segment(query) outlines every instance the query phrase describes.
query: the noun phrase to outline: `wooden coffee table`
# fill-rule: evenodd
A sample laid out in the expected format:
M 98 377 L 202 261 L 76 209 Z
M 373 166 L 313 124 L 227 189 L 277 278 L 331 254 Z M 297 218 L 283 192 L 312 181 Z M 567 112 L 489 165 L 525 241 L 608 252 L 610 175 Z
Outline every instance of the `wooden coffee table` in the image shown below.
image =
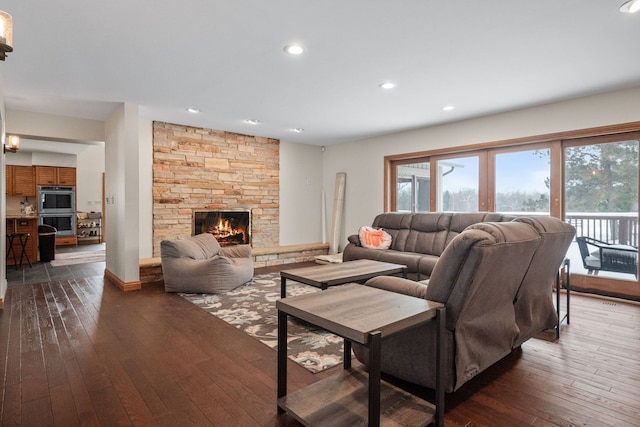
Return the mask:
M 390 425 L 425 426 L 430 423 L 440 426 L 444 426 L 444 391 L 443 387 L 445 340 L 445 309 L 443 304 L 357 284 L 347 284 L 319 293 L 302 295 L 278 300 L 276 304 L 278 311 L 278 366 L 277 403 L 279 412 L 287 411 L 305 426 L 338 426 L 367 425 L 371 426 Z M 437 340 L 436 393 L 435 406 L 381 380 L 381 343 L 384 338 L 435 319 L 437 323 Z M 344 338 L 344 370 L 287 395 L 287 319 L 289 315 L 320 327 Z M 368 371 L 351 368 L 351 342 L 356 342 L 368 347 L 369 355 Z M 435 369 L 426 365 L 424 369 Z
M 281 271 L 281 297 L 286 298 L 286 281 L 289 279 L 302 283 L 320 288 L 324 290 L 331 286 L 341 285 L 347 283 L 364 281 L 377 276 L 401 273 L 406 279 L 407 273 L 407 266 L 403 265 L 364 259 L 340 263 L 330 264 L 320 264 L 316 266 L 305 267 Z

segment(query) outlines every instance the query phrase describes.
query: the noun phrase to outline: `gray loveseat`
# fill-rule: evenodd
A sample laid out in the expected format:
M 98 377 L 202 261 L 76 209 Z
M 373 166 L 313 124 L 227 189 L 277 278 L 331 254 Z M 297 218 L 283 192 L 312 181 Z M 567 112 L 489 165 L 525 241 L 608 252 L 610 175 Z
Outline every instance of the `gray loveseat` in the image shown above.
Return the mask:
M 502 358 L 525 341 L 541 331 L 555 327 L 558 320 L 553 303 L 552 285 L 576 230 L 569 224 L 551 217 L 521 217 L 508 222 L 482 222 L 471 225 L 448 240 L 445 233 L 439 237 L 448 243 L 436 258 L 428 280 L 418 282 L 397 277 L 378 277 L 368 281 L 367 285 L 443 303 L 446 308 L 446 320 L 445 391 L 452 392 Z M 435 323 L 431 322 L 385 339 L 382 344 L 382 371 L 407 381 L 435 388 Z M 361 362 L 368 364 L 366 348 L 354 344 L 354 353 Z M 434 223 L 436 218 L 443 218 L 434 213 Z
M 251 280 L 254 271 L 251 249 L 250 245 L 240 245 L 221 247 L 214 237 L 209 232 L 175 240 L 165 240 L 161 242 L 161 263 L 166 292 L 211 293 L 222 293 L 235 288 Z

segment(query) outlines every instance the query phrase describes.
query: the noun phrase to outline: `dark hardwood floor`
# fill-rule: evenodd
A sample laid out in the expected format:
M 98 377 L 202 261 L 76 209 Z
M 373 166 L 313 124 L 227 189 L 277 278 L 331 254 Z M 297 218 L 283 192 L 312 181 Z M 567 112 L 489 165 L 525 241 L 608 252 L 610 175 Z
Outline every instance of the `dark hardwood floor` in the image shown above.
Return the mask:
M 3 426 L 137 425 L 142 426 L 298 426 L 288 415 L 276 415 L 276 352 L 177 296 L 155 286 L 134 292 L 124 293 L 98 275 L 93 277 L 9 287 L 4 310 L 0 310 L 0 376 L 2 383 L 0 422 Z M 556 342 L 552 332 L 532 340 L 447 398 L 446 426 L 640 426 L 640 304 L 573 293 L 571 325 L 563 325 L 561 340 Z M 293 390 L 331 374 L 338 368 L 314 375 L 290 361 L 288 389 Z M 429 390 L 413 389 L 414 393 L 430 398 Z

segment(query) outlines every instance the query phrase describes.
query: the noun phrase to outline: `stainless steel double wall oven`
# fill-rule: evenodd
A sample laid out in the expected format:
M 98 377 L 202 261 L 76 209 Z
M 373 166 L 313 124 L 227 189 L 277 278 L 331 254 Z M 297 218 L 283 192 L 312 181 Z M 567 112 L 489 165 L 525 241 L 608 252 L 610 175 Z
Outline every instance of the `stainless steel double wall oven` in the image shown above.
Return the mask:
M 58 236 L 74 236 L 76 232 L 75 217 L 75 187 L 49 186 L 38 186 L 38 207 L 39 225 L 44 224 L 56 227 Z

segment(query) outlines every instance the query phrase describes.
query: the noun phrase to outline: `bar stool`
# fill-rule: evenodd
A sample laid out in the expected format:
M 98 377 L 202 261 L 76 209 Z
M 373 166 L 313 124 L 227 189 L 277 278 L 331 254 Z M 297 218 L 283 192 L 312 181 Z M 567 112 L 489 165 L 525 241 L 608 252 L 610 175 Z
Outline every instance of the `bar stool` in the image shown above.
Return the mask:
M 14 264 L 17 271 L 18 267 L 22 268 L 23 258 L 24 260 L 25 256 L 30 268 L 32 267 L 26 248 L 30 235 L 29 233 L 8 233 L 7 236 L 8 244 L 6 258 L 8 260 L 10 254 L 13 256 Z M 21 245 L 21 251 L 19 264 L 17 261 L 14 245 L 14 241 L 16 237 L 17 237 Z

